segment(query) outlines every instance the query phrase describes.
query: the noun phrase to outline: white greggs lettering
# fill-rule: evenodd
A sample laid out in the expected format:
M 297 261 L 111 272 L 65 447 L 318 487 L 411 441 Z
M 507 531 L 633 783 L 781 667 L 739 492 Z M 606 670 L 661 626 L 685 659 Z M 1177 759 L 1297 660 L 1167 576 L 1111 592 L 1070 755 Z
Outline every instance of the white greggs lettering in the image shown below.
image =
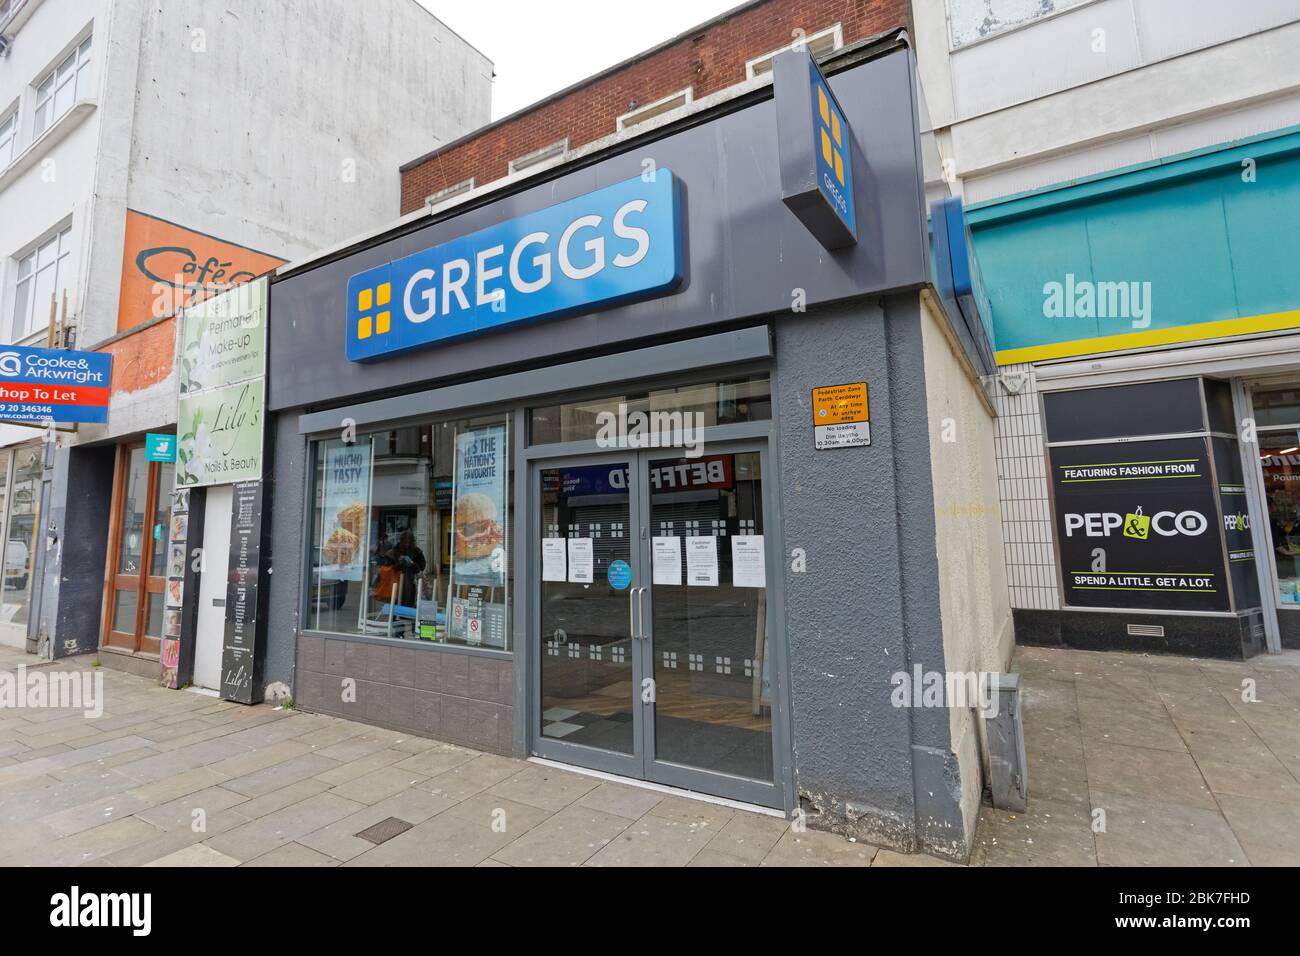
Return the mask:
M 672 172 L 661 168 L 647 180 L 637 177 L 358 273 L 348 281 L 347 357 L 358 362 L 528 319 L 582 312 L 671 291 L 683 278 L 678 189 Z
M 588 279 L 606 268 L 606 238 L 598 232 L 603 220 L 599 214 L 579 217 L 567 225 L 552 253 L 552 235 L 544 231 L 529 233 L 514 246 L 508 257 L 508 284 L 519 294 L 532 294 L 546 288 L 552 282 L 552 257 L 554 253 L 562 275 L 574 280 Z M 437 269 L 429 268 L 418 270 L 405 285 L 404 302 L 407 318 L 413 323 L 423 323 L 439 314 L 450 314 L 453 309 L 466 310 L 472 308 L 465 287 L 471 278 L 471 262 L 465 258 L 456 258 L 444 263 L 440 286 L 437 280 Z M 631 242 L 630 250 L 614 254 L 611 261 L 616 268 L 628 268 L 642 261 L 650 249 L 651 239 L 647 230 L 627 221 L 630 215 L 644 212 L 647 202 L 638 198 L 621 205 L 611 220 L 613 236 Z M 504 268 L 499 263 L 505 253 L 505 247 L 499 244 L 475 254 L 472 270 L 474 305 L 483 306 L 504 300 L 507 292 L 500 284 Z M 580 242 L 588 260 L 585 265 L 575 265 L 574 242 Z M 531 279 L 521 273 L 520 264 L 527 254 Z M 591 237 L 578 235 L 585 229 Z
M 1198 536 L 1207 530 L 1209 523 L 1205 516 L 1193 510 L 1186 510 L 1181 512 L 1163 511 L 1157 512 L 1151 516 L 1151 530 L 1165 538 L 1179 535 Z M 1082 530 L 1083 535 L 1089 537 L 1108 537 L 1123 524 L 1124 516 L 1113 512 L 1096 512 L 1092 513 L 1065 513 L 1064 519 L 1066 537 L 1072 537 L 1076 531 Z

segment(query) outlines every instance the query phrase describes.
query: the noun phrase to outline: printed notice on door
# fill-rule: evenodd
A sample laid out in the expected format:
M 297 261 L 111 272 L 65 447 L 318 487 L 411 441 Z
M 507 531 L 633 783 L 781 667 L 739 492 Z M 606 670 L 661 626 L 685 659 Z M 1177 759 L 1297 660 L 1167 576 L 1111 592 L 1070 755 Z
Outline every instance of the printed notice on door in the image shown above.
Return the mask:
M 560 538 L 547 538 L 542 540 L 542 580 L 552 582 L 566 582 L 566 539 Z
M 861 382 L 812 388 L 812 409 L 816 450 L 822 450 L 841 448 L 869 446 L 871 442 L 867 383 Z
M 718 567 L 717 539 L 711 536 L 694 536 L 686 538 L 687 577 L 689 586 L 719 586 Z
M 593 538 L 567 538 L 568 582 L 589 584 L 594 582 L 594 571 Z
M 737 535 L 731 537 L 732 559 L 732 582 L 734 587 L 765 588 L 764 536 L 760 535 Z
M 653 583 L 657 585 L 671 585 L 680 586 L 682 582 L 681 559 L 681 538 L 676 536 L 653 536 L 652 541 L 652 561 Z

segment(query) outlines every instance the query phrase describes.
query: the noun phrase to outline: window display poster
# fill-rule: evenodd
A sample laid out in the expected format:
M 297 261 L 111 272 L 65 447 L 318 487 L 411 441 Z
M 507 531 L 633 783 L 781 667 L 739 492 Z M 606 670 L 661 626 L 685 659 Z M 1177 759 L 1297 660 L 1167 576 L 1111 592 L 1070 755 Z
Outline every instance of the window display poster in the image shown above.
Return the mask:
M 370 488 L 372 467 L 370 442 L 366 440 L 352 445 L 333 445 L 326 448 L 322 492 L 323 496 L 319 567 L 320 577 L 325 580 L 360 581 L 365 580 L 368 549 Z
M 652 541 L 652 575 L 654 584 L 680 586 L 682 582 L 681 563 L 681 538 L 676 536 L 653 536 Z
M 561 582 L 566 581 L 566 539 L 560 538 L 547 538 L 542 540 L 542 581 Z
M 505 537 L 507 453 L 506 428 L 504 424 L 475 428 L 456 435 L 452 523 L 452 580 L 456 586 L 473 584 L 491 587 L 504 587 L 506 583 Z
M 568 560 L 568 583 L 578 583 L 589 584 L 594 582 L 594 559 L 593 538 L 567 538 Z
M 764 538 L 760 535 L 736 535 L 731 537 L 732 561 L 732 582 L 734 587 L 762 588 L 766 587 L 765 576 Z
M 719 570 L 716 538 L 711 536 L 691 536 L 686 538 L 687 580 L 689 586 L 719 586 Z
M 1066 604 L 1078 607 L 1197 611 L 1224 611 L 1231 607 L 1225 573 L 1225 549 L 1205 437 L 1052 446 L 1050 456 L 1057 536 Z

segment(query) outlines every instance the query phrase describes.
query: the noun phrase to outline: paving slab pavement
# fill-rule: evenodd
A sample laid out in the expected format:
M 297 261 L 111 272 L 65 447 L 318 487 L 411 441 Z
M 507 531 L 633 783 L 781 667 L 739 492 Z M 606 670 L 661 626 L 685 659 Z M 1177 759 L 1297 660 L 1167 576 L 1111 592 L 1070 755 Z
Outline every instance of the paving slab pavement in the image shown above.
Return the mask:
M 262 705 L 247 708 L 195 693 L 170 691 L 82 656 L 56 666 L 104 674 L 104 715 L 95 719 L 50 708 L 0 711 L 0 865 L 177 866 L 555 865 L 622 866 L 951 866 L 928 856 L 900 854 L 819 831 L 795 832 L 785 820 L 325 716 Z M 1014 666 L 1022 673 L 1031 800 L 1024 815 L 982 807 L 971 865 L 1298 865 L 1300 857 L 1300 654 L 1232 663 L 1021 647 Z M 0 671 L 41 664 L 22 652 L 0 647 Z

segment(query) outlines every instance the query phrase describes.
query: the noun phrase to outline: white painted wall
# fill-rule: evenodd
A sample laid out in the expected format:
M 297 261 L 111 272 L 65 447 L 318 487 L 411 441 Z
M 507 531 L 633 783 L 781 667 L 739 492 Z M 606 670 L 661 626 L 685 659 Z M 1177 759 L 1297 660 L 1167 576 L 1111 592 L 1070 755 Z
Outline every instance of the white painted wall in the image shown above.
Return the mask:
M 1293 0 L 1253 0 L 1249 3 L 1225 3 L 1220 0 L 1050 0 L 1044 5 L 1024 0 L 913 0 L 918 61 L 937 141 L 967 202 L 988 199 L 1300 123 L 1300 4 Z
M 105 256 L 96 259 L 92 310 L 85 341 L 98 341 L 116 330 L 116 291 L 127 207 L 286 259 L 296 258 L 397 217 L 400 193 L 399 165 L 435 143 L 449 141 L 490 120 L 490 62 L 412 0 L 377 0 L 365 4 L 320 0 L 228 0 L 220 4 L 196 0 L 115 0 L 123 36 L 113 79 L 132 95 L 123 124 L 103 138 L 104 192 L 113 198 L 95 217 Z
M 96 148 L 101 113 L 96 106 L 103 83 L 104 48 L 92 42 L 92 89 L 85 102 L 38 138 L 34 134 L 35 87 L 83 35 L 105 19 L 112 0 L 43 0 L 35 4 L 22 26 L 11 36 L 8 54 L 0 58 L 0 119 L 6 118 L 14 107 L 18 109 L 19 131 L 13 164 L 0 172 L 0 342 L 12 342 L 15 285 L 18 260 L 40 242 L 69 222 L 73 228 L 73 264 L 69 289 L 69 312 L 76 315 L 83 306 L 82 284 L 86 275 L 89 250 L 86 228 L 93 190 Z M 30 163 L 25 171 L 16 175 L 17 168 Z M 48 304 L 39 303 L 40 310 L 47 314 Z M 44 330 L 35 337 L 44 342 Z
M 922 294 L 922 335 L 935 514 L 936 549 L 939 571 L 938 581 L 946 670 L 950 673 L 1001 672 L 1009 665 L 1013 640 L 1010 604 L 1003 560 L 1003 542 L 994 453 L 994 418 L 975 373 L 963 360 L 928 294 Z M 951 744 L 961 769 L 961 802 L 968 838 L 973 838 L 982 790 L 982 723 L 970 708 L 950 709 Z

